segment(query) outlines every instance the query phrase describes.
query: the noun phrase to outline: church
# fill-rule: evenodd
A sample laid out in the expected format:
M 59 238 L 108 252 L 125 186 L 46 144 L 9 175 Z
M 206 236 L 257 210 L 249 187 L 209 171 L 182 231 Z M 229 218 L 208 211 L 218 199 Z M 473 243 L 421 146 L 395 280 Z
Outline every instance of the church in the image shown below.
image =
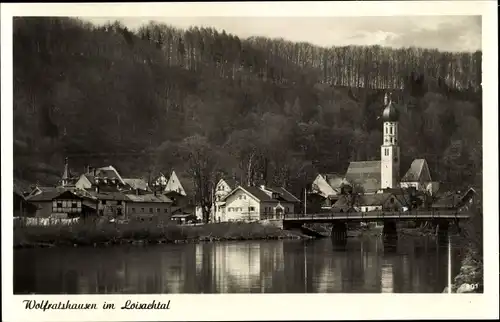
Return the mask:
M 365 196 L 380 194 L 391 190 L 408 188 L 412 187 L 419 191 L 425 192 L 431 195 L 436 194 L 438 187 L 438 183 L 432 181 L 430 171 L 427 163 L 425 159 L 414 159 L 409 168 L 404 175 L 400 178 L 400 154 L 399 129 L 398 127 L 400 114 L 397 108 L 393 103 L 390 95 L 386 93 L 384 100 L 384 108 L 381 116 L 383 123 L 383 138 L 380 150 L 380 160 L 374 161 L 354 161 L 350 163 L 345 174 L 318 174 L 312 185 L 312 193 L 335 202 L 342 193 L 342 187 L 349 186 L 353 187 L 359 193 Z M 366 199 L 374 199 L 369 197 Z

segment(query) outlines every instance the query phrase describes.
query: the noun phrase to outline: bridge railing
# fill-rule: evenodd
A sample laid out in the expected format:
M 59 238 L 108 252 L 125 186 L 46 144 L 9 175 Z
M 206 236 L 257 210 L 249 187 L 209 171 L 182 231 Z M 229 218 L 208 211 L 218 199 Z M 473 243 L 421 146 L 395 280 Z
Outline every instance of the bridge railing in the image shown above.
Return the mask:
M 325 219 L 323 220 L 336 219 L 362 219 L 366 218 L 371 220 L 378 219 L 382 220 L 386 218 L 414 219 L 425 218 L 429 219 L 440 218 L 454 218 L 456 219 L 469 217 L 470 214 L 460 213 L 456 210 L 411 210 L 407 211 L 379 211 L 357 212 L 338 212 L 318 213 L 302 214 L 304 213 L 285 214 L 283 217 L 284 220 L 318 220 Z

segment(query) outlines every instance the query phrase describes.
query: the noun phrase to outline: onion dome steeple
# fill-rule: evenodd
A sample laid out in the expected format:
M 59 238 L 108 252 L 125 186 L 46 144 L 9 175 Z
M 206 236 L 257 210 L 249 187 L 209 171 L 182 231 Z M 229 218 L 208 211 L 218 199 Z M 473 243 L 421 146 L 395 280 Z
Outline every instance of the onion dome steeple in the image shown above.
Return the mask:
M 385 107 L 382 114 L 382 118 L 384 122 L 397 122 L 399 118 L 399 112 L 396 107 L 392 104 L 391 93 L 386 93 L 384 99 L 384 105 Z

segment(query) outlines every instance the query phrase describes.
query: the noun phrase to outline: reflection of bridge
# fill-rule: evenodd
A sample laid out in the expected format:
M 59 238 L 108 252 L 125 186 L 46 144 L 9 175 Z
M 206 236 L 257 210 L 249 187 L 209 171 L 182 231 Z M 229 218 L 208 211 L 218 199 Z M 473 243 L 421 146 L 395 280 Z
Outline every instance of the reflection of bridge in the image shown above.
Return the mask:
M 288 229 L 301 228 L 304 224 L 325 223 L 332 223 L 332 237 L 345 238 L 347 231 L 347 222 L 384 222 L 383 234 L 386 236 L 391 235 L 397 235 L 397 230 L 396 223 L 399 221 L 430 221 L 437 224 L 440 232 L 447 232 L 450 220 L 456 223 L 460 220 L 468 219 L 471 213 L 465 212 L 460 212 L 457 210 L 413 210 L 402 212 L 381 211 L 359 212 L 316 213 L 310 214 L 285 214 L 283 218 L 283 228 Z

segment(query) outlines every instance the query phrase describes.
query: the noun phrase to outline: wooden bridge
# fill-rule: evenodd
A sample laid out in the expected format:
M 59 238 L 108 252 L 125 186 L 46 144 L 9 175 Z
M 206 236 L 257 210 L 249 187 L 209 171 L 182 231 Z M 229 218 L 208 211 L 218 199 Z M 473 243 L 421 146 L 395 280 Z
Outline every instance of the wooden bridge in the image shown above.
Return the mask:
M 447 233 L 450 221 L 457 223 L 461 220 L 465 220 L 470 217 L 470 213 L 456 210 L 412 210 L 403 212 L 391 211 L 350 212 L 321 213 L 305 214 L 285 214 L 282 219 L 283 229 L 294 229 L 301 228 L 304 224 L 323 223 L 332 223 L 332 237 L 342 239 L 346 237 L 347 229 L 347 223 L 352 222 L 384 222 L 383 232 L 384 236 L 397 235 L 397 227 L 396 223 L 400 221 L 430 221 L 437 224 L 440 233 Z
M 444 220 L 453 220 L 468 219 L 471 215 L 467 212 L 460 212 L 456 210 L 441 210 L 437 211 L 427 210 L 413 210 L 402 212 L 380 211 L 358 212 L 340 212 L 324 213 L 302 214 L 286 214 L 282 217 L 284 222 L 319 223 L 330 223 L 338 221 L 343 221 L 347 222 L 354 221 L 384 221 L 388 220 L 405 221 L 413 221 L 417 220 L 421 221 Z

